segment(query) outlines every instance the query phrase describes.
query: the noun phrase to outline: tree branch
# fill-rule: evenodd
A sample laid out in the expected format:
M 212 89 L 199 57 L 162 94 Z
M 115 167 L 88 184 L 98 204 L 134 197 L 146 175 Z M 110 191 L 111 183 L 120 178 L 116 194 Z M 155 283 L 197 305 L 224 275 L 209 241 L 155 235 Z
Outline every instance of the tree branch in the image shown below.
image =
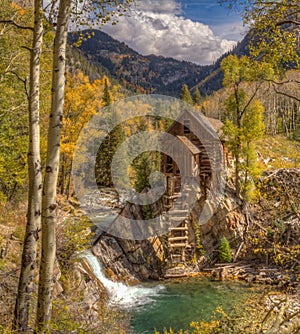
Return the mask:
M 298 4 L 290 3 L 283 3 L 275 1 L 269 1 L 268 0 L 267 5 L 273 5 L 277 7 L 277 9 L 284 7 L 295 8 L 297 8 Z M 257 6 L 261 6 L 261 5 L 265 6 L 265 1 L 259 0 L 258 1 L 254 1 L 253 5 Z M 264 6 L 263 8 L 265 8 Z
M 30 93 L 29 95 L 28 84 L 28 77 L 27 77 L 24 79 L 21 78 L 18 73 L 14 71 L 10 71 L 10 73 L 16 76 L 18 80 L 19 80 L 23 83 L 25 91 L 25 93 L 28 99 L 29 99 Z
M 14 61 L 19 57 L 20 53 L 16 53 L 14 56 L 13 54 L 9 60 L 9 64 L 6 67 L 1 74 L 0 81 L 1 82 L 5 75 L 11 71 L 10 68 L 14 67 L 13 66 Z
M 54 25 L 54 17 L 55 9 L 57 6 L 57 0 L 56 0 L 52 1 L 52 2 L 49 12 L 49 21 L 52 26 Z
M 32 50 L 32 48 L 25 46 L 21 46 L 21 48 L 23 48 L 29 51 L 30 53 Z
M 9 24 L 10 24 L 20 29 L 33 31 L 34 30 L 33 27 L 19 25 L 19 24 L 12 20 L 0 20 L 0 23 Z
M 294 99 L 299 102 L 300 102 L 300 98 L 297 97 L 281 91 L 278 91 L 274 85 L 273 84 L 273 88 L 276 93 L 277 94 L 282 95 L 288 97 L 292 99 Z
M 7 115 L 7 114 L 11 113 L 20 108 L 24 106 L 24 102 L 21 102 L 18 106 L 10 108 L 11 109 L 6 110 L 3 112 L 1 112 L 0 116 L 0 120 L 1 119 Z
M 273 304 L 268 311 L 265 316 L 261 323 L 262 324 L 262 328 L 261 329 L 260 334 L 263 334 L 263 326 L 273 311 L 273 310 L 279 306 L 281 306 L 284 302 L 285 304 L 287 300 L 287 296 L 284 300 L 281 300 L 278 302 L 277 303 L 272 301 L 272 300 L 269 295 L 268 299 L 269 297 L 269 299 Z
M 248 101 L 244 108 L 243 109 L 241 113 L 241 117 L 243 115 L 251 103 L 255 97 L 260 87 L 261 87 L 262 83 L 260 83 L 256 88 L 254 93 L 253 93 L 251 97 Z
M 270 82 L 277 85 L 281 85 L 289 83 L 295 83 L 300 84 L 300 81 L 299 80 L 291 79 L 290 80 L 282 81 L 283 82 L 278 82 L 274 80 L 267 80 L 265 81 Z
M 297 311 L 289 315 L 285 320 L 281 322 L 280 326 L 281 326 L 288 322 L 293 318 L 299 315 L 300 314 L 300 310 Z
M 282 21 L 281 21 L 275 24 L 276 27 L 281 26 L 285 24 L 293 24 L 299 26 L 300 26 L 300 21 L 292 20 L 284 20 Z

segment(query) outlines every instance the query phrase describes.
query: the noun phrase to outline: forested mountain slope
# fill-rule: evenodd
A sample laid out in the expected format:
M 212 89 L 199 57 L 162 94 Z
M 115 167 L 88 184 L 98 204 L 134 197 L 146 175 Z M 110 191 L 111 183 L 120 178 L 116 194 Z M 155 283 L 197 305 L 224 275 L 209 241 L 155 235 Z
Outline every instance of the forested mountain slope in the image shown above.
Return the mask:
M 229 54 L 224 54 L 215 64 L 203 66 L 189 62 L 153 55 L 143 56 L 130 48 L 124 43 L 119 42 L 103 32 L 98 30 L 91 31 L 84 31 L 83 35 L 90 35 L 90 38 L 84 38 L 79 48 L 80 51 L 95 68 L 101 68 L 100 72 L 105 72 L 120 81 L 126 87 L 141 92 L 165 94 L 178 97 L 183 84 L 186 83 L 190 88 L 194 87 L 198 87 L 202 95 L 210 94 L 222 87 L 222 75 L 220 69 L 220 61 Z M 247 54 L 248 46 L 248 37 L 246 36 L 231 53 L 239 55 Z M 78 39 L 79 33 L 71 33 L 69 39 L 73 54 L 77 48 L 74 44 Z

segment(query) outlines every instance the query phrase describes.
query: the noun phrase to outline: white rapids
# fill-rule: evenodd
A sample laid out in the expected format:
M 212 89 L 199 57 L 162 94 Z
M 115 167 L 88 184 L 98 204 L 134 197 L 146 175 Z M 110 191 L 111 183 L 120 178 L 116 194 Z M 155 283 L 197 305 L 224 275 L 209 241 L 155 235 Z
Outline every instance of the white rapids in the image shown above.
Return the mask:
M 107 278 L 104 274 L 100 263 L 96 257 L 89 251 L 87 251 L 83 255 L 88 261 L 93 270 L 95 275 L 101 282 L 107 291 L 111 306 L 112 305 L 117 305 L 123 308 L 133 308 L 154 302 L 155 301 L 153 297 L 157 296 L 160 292 L 166 288 L 162 285 L 158 285 L 154 287 L 144 287 L 140 285 L 132 286 L 128 286 L 121 282 L 115 282 Z

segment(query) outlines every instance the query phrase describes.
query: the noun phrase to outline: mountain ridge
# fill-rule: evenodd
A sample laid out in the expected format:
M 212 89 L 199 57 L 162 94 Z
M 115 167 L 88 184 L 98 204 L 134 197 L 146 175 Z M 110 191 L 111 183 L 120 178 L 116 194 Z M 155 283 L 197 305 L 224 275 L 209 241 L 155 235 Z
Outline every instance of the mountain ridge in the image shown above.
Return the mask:
M 117 80 L 128 89 L 144 93 L 153 93 L 169 95 L 178 97 L 184 83 L 188 85 L 191 89 L 198 87 L 202 96 L 211 94 L 222 87 L 222 74 L 220 70 L 220 63 L 223 58 L 232 53 L 240 55 L 247 54 L 248 44 L 248 40 L 247 35 L 232 51 L 225 54 L 212 65 L 199 65 L 191 62 L 178 60 L 173 58 L 153 55 L 144 56 L 127 46 L 124 42 L 120 42 L 100 30 L 87 30 L 80 32 L 84 37 L 79 47 L 75 46 L 80 34 L 78 32 L 69 34 L 69 42 L 71 48 L 79 50 L 86 59 L 96 67 L 100 67 L 102 73 L 108 74 Z

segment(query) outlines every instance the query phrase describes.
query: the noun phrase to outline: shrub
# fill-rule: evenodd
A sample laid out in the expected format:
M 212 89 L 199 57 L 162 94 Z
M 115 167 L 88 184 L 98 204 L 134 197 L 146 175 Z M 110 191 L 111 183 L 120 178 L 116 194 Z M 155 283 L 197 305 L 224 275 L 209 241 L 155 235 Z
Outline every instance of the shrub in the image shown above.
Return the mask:
M 230 245 L 229 242 L 226 237 L 222 237 L 219 252 L 219 261 L 222 262 L 228 263 L 232 262 L 232 258 Z

